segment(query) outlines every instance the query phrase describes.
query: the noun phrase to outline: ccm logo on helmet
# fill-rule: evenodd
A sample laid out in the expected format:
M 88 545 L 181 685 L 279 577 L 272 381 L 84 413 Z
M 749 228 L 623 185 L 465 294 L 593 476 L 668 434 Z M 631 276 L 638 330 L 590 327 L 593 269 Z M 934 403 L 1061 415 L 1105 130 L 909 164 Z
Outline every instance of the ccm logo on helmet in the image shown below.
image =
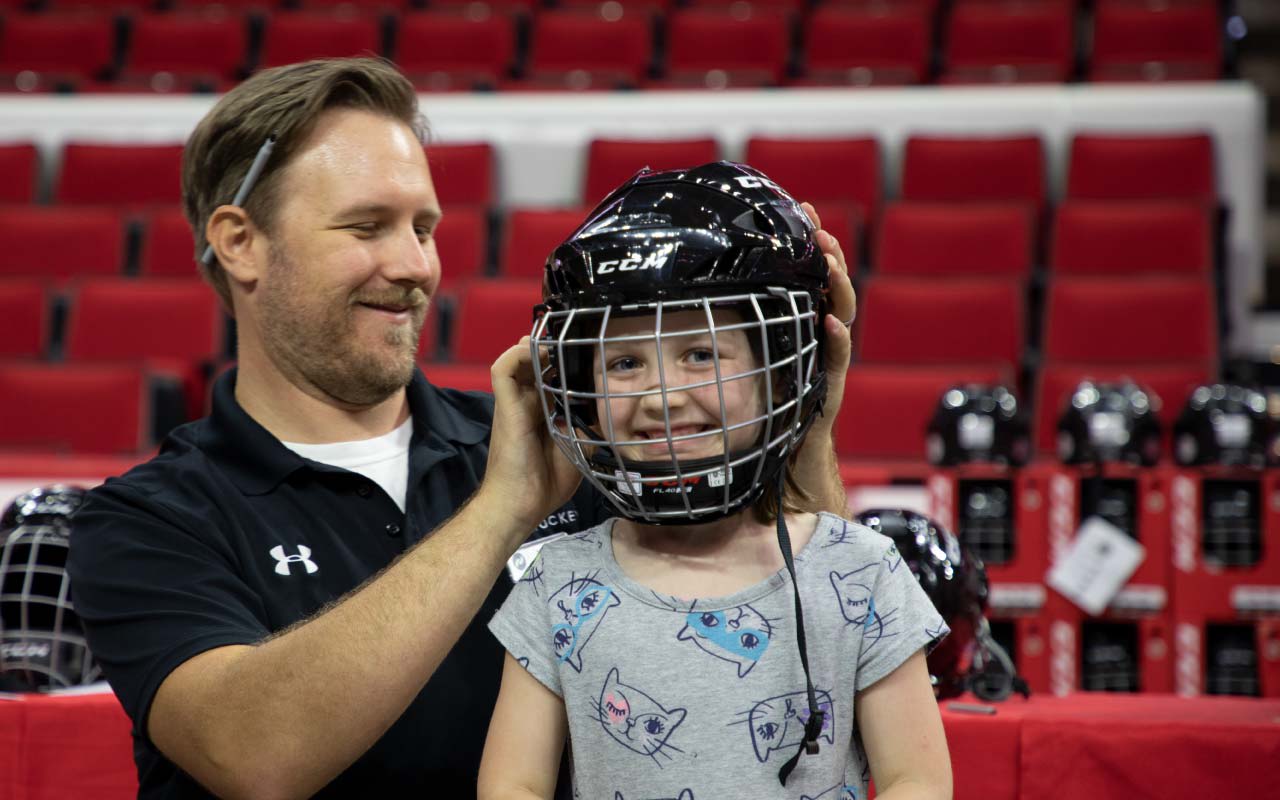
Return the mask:
M 764 177 L 739 176 L 734 179 L 743 188 L 756 188 L 767 187 L 772 189 L 781 193 L 784 191 L 776 182 Z
M 636 254 L 623 259 L 608 260 L 600 262 L 597 269 L 597 274 L 603 275 L 615 272 L 624 272 L 650 270 L 657 270 L 664 266 L 668 261 L 671 251 L 671 247 L 664 247 L 654 251 L 646 257 Z

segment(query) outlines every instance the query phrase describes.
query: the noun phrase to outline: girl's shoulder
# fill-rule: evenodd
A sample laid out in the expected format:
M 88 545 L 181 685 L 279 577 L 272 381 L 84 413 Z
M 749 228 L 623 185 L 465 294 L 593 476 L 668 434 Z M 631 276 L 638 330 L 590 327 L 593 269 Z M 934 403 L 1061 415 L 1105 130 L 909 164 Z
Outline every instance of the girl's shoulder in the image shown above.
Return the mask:
M 875 561 L 896 554 L 896 546 L 891 538 L 861 524 L 827 512 L 820 512 L 819 520 L 805 554 L 817 553 L 824 559 L 863 561 Z

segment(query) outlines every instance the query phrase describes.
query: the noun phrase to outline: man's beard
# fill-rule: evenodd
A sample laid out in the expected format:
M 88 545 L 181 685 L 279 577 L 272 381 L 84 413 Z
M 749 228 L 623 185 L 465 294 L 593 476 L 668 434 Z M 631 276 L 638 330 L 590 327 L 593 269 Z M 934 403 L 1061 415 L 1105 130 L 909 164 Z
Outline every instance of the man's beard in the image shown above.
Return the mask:
M 361 290 L 351 295 L 342 307 L 325 306 L 318 311 L 300 306 L 296 300 L 303 295 L 301 270 L 273 247 L 270 268 L 273 278 L 264 287 L 261 325 L 264 349 L 273 362 L 287 376 L 300 377 L 327 395 L 347 405 L 361 407 L 376 405 L 406 386 L 412 378 L 419 337 L 428 306 L 428 298 L 422 289 L 391 286 L 379 291 Z M 359 303 L 378 305 L 409 306 L 410 324 L 389 326 L 382 341 L 390 347 L 366 351 L 360 349 L 355 317 Z

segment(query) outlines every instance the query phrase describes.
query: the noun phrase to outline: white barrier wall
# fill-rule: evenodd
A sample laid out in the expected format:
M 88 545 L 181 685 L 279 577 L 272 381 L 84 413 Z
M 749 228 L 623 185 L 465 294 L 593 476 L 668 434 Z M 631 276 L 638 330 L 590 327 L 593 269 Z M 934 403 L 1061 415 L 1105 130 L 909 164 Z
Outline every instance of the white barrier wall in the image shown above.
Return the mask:
M 1177 85 L 937 88 L 578 94 L 503 94 L 423 95 L 423 104 L 437 142 L 490 141 L 498 150 L 501 199 L 508 205 L 566 205 L 579 203 L 587 142 L 593 137 L 672 138 L 711 136 L 720 141 L 724 158 L 740 157 L 749 136 L 874 136 L 881 141 L 889 200 L 895 198 L 903 142 L 911 134 L 1039 134 L 1046 146 L 1052 200 L 1061 195 L 1070 135 L 1079 132 L 1146 133 L 1208 131 L 1216 142 L 1219 195 L 1231 210 L 1227 247 L 1232 332 L 1227 352 L 1244 357 L 1262 356 L 1273 344 L 1248 311 L 1262 291 L 1265 121 L 1262 95 L 1246 83 L 1227 82 Z M 133 96 L 31 97 L 0 96 L 0 141 L 33 140 L 41 146 L 47 174 L 52 174 L 61 142 L 68 141 L 180 142 L 212 104 L 214 98 Z

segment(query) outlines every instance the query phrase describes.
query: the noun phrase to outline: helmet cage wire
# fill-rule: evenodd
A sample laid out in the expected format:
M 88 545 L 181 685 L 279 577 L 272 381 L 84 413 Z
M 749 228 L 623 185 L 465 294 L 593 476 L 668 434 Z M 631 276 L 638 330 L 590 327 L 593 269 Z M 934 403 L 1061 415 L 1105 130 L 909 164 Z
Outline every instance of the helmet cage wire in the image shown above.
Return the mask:
M 531 341 L 535 379 L 550 435 L 566 458 L 627 518 L 652 523 L 713 520 L 733 513 L 756 499 L 783 460 L 803 436 L 809 421 L 800 414 L 807 396 L 821 389 L 818 379 L 817 309 L 811 292 L 771 287 L 755 292 L 541 311 L 535 321 Z M 654 444 L 652 439 L 617 440 L 610 399 L 661 395 L 668 461 L 640 461 L 623 456 L 622 447 Z M 605 348 L 610 342 L 649 341 L 656 347 L 657 387 L 636 391 L 611 391 L 605 372 Z M 710 335 L 715 378 L 669 387 L 661 346 L 663 339 Z M 721 422 L 707 431 L 672 436 L 669 395 L 715 385 Z M 760 366 L 727 376 L 721 370 L 718 333 L 742 329 L 758 337 Z M 724 384 L 763 376 L 763 414 L 729 425 Z M 724 451 L 718 456 L 681 460 L 675 455 L 676 442 L 720 437 Z M 649 313 L 654 314 L 654 332 L 605 336 L 611 319 Z M 664 330 L 664 314 L 701 309 L 707 324 L 701 329 Z M 763 424 L 761 437 L 747 450 L 732 452 L 728 446 L 731 431 Z M 576 409 L 602 401 L 603 417 L 599 431 Z M 718 307 L 741 311 L 744 321 L 721 325 L 713 317 Z M 678 496 L 679 504 L 653 502 L 661 494 Z M 704 480 L 719 491 L 693 491 Z M 594 355 L 597 363 L 588 373 L 583 365 Z M 737 469 L 754 461 L 749 477 Z M 777 313 L 767 313 L 765 306 L 779 309 Z
M 90 683 L 100 678 L 101 670 L 91 655 L 70 597 L 70 580 L 65 568 L 69 540 L 64 526 L 28 523 L 12 530 L 0 547 L 0 673 L 18 676 L 33 688 L 56 688 Z

